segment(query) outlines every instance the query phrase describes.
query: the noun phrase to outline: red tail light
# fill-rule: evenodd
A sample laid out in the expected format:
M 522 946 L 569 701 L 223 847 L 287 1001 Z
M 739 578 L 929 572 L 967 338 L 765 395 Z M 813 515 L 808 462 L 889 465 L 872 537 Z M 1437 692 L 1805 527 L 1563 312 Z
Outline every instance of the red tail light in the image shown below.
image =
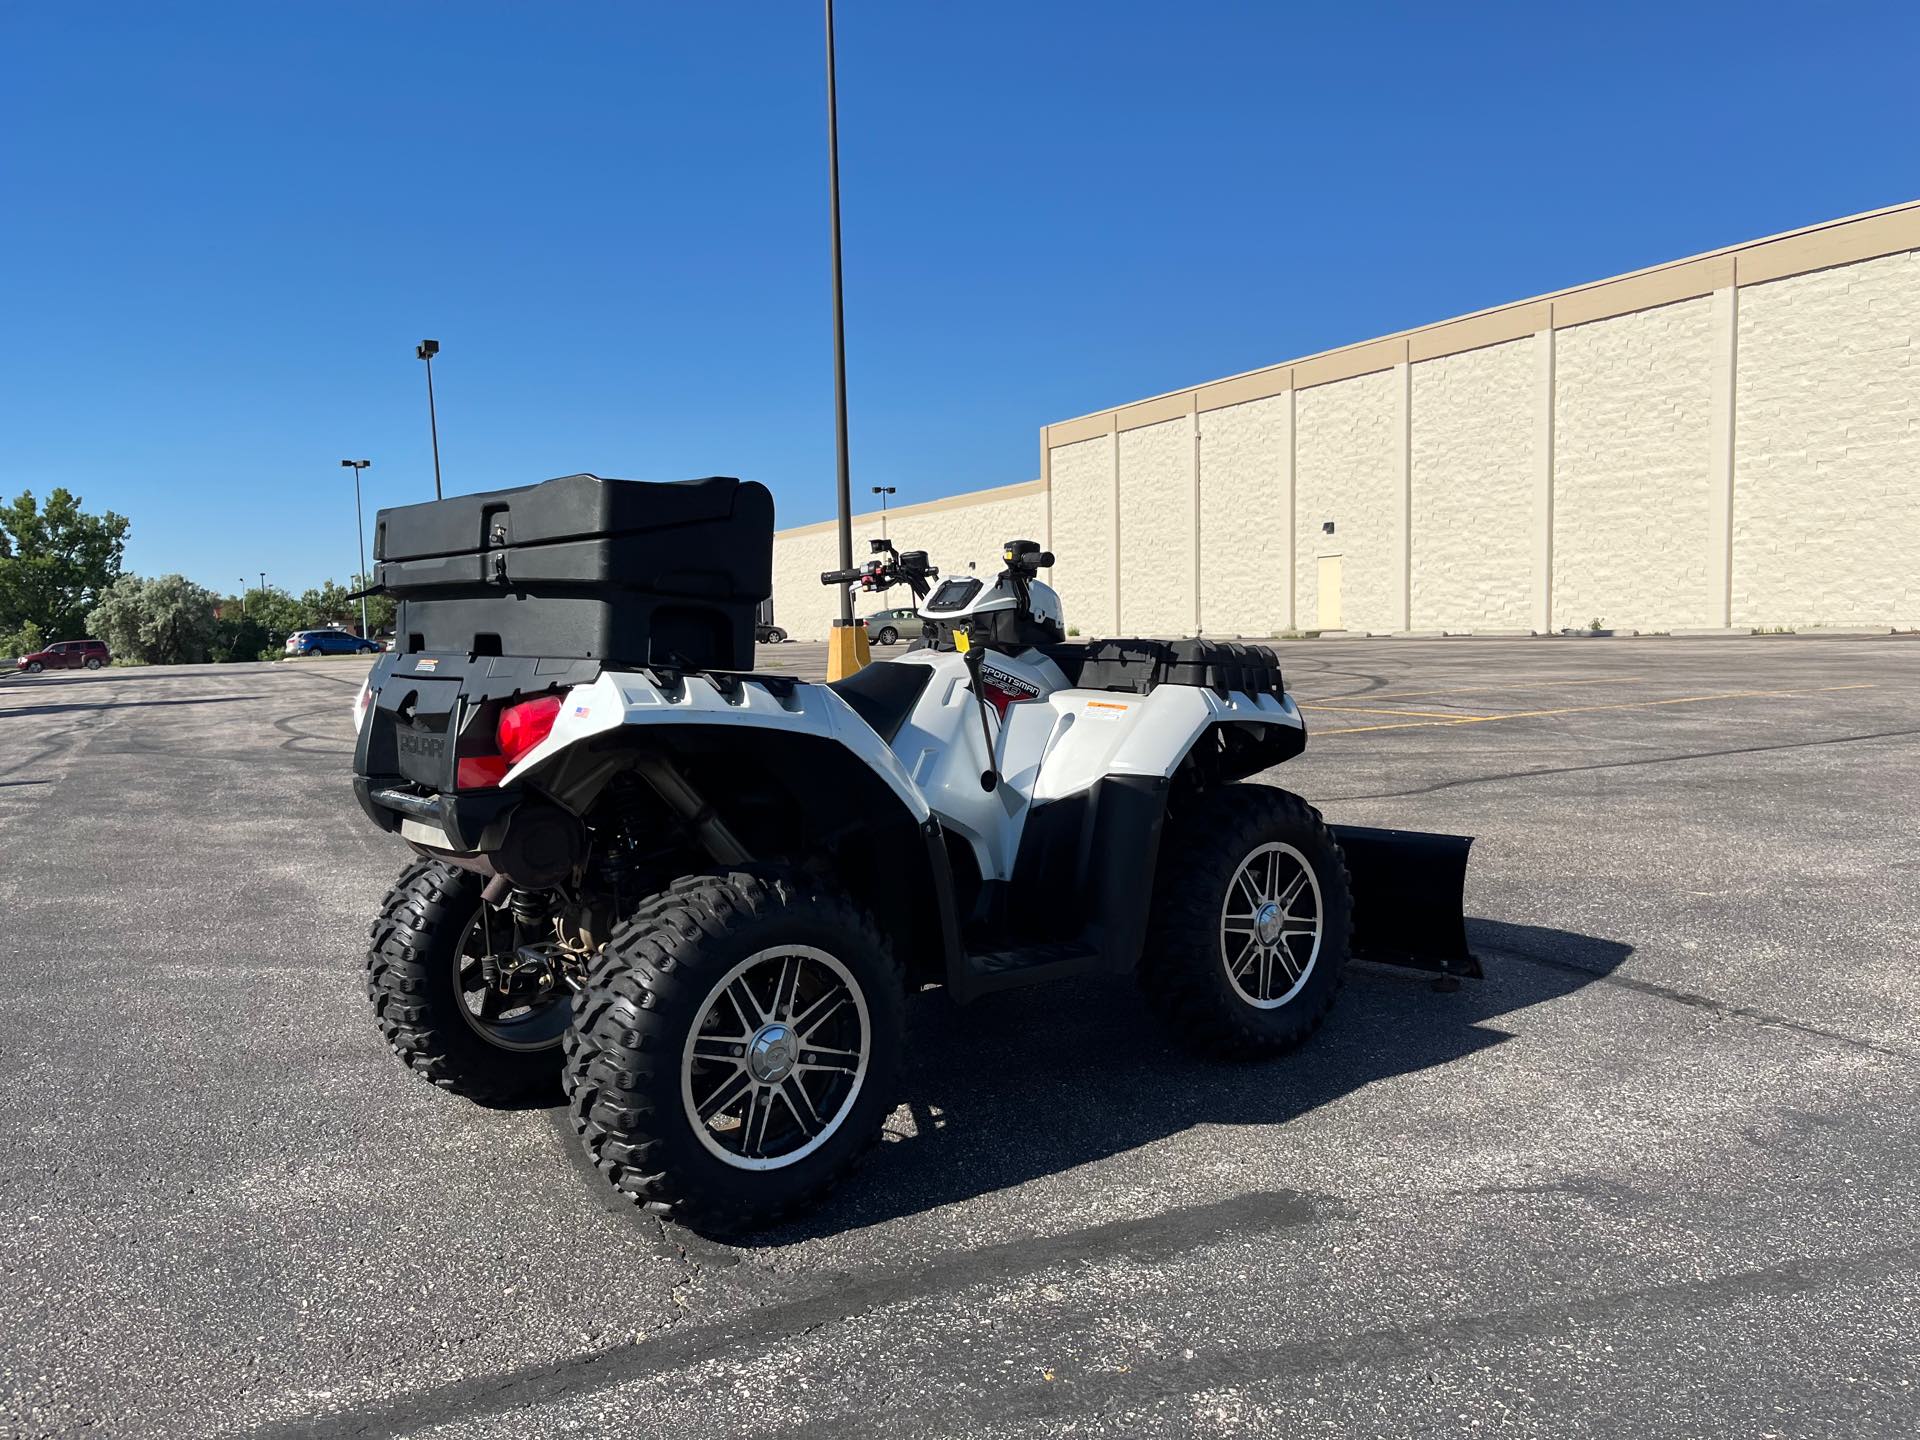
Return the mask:
M 497 724 L 496 737 L 501 757 L 509 768 L 529 753 L 548 737 L 558 717 L 561 703 L 559 697 L 550 695 L 508 706 L 501 713 Z
M 496 755 L 461 757 L 457 764 L 456 787 L 462 790 L 490 788 L 499 784 L 510 766 L 503 757 Z

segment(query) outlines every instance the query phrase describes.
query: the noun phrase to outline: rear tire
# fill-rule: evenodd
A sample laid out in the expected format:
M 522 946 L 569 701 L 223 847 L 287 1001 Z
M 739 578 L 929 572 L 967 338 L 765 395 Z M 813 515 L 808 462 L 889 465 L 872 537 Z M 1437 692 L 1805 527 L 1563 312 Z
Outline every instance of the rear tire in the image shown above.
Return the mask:
M 891 646 L 898 642 L 898 633 L 892 626 L 882 628 L 877 637 L 877 642 L 883 646 Z
M 1249 1059 L 1283 1053 L 1300 1044 L 1319 1026 L 1339 990 L 1352 932 L 1349 877 L 1341 851 L 1316 810 L 1289 792 L 1261 785 L 1232 785 L 1168 830 L 1162 841 L 1160 870 L 1140 975 L 1143 988 L 1183 1041 L 1202 1054 Z
M 591 1163 L 622 1195 L 700 1230 L 721 1234 L 774 1223 L 812 1206 L 873 1147 L 893 1106 L 904 1035 L 904 987 L 899 966 L 871 917 L 845 896 L 783 872 L 737 872 L 690 876 L 644 902 L 593 960 L 566 1041 L 565 1081 L 574 1128 Z
M 103 667 L 103 662 L 97 658 L 88 658 L 85 662 L 85 668 L 89 670 L 97 670 Z
M 488 1037 L 470 1007 L 461 983 L 462 970 L 471 966 L 467 934 L 480 912 L 483 881 L 479 875 L 439 861 L 421 860 L 407 867 L 388 894 L 370 932 L 366 987 L 382 1033 L 394 1053 L 415 1073 L 442 1089 L 488 1105 L 556 1104 L 560 1099 L 561 1025 L 568 999 L 561 993 L 545 1003 L 563 1008 L 543 1024 L 533 1024 L 514 1048 Z M 498 1021 L 503 1031 L 513 1022 Z

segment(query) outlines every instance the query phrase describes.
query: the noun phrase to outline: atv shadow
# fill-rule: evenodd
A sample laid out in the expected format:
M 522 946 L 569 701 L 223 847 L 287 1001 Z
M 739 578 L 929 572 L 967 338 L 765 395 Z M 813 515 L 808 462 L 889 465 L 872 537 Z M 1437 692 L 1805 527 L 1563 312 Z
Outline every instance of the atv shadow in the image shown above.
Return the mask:
M 1510 1034 L 1487 1021 L 1565 995 L 1615 970 L 1633 951 L 1628 944 L 1558 930 L 1481 920 L 1469 922 L 1469 940 L 1493 978 L 1439 991 L 1423 973 L 1356 962 L 1325 1028 L 1297 1053 L 1269 1063 L 1231 1064 L 1197 1059 L 1175 1045 L 1127 983 L 1085 981 L 990 996 L 961 1011 L 935 991 L 916 997 L 909 1009 L 910 1052 L 903 1094 L 916 1133 L 900 1134 L 897 1116 L 878 1152 L 816 1211 L 793 1223 L 731 1241 L 749 1247 L 782 1245 L 913 1215 L 1123 1153 L 1200 1125 L 1271 1125 L 1284 1123 L 1383 1079 L 1440 1067 L 1506 1041 Z

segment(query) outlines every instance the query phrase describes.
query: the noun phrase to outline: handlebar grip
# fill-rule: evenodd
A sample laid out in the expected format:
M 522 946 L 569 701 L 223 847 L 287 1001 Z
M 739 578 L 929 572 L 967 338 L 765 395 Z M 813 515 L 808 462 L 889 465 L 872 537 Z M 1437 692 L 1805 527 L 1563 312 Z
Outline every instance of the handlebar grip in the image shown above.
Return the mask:
M 862 577 L 862 571 L 858 569 L 847 569 L 823 572 L 820 578 L 823 585 L 830 586 L 838 584 L 850 584 L 859 582 Z

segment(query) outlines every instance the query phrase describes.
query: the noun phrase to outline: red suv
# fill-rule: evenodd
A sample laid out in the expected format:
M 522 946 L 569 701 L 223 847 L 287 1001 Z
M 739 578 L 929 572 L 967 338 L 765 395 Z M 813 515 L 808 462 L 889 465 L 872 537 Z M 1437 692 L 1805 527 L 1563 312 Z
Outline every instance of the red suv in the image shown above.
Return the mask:
M 16 669 L 31 673 L 56 668 L 75 668 L 98 669 L 110 663 L 111 655 L 105 642 L 97 639 L 59 641 L 41 650 L 20 657 L 16 663 Z

